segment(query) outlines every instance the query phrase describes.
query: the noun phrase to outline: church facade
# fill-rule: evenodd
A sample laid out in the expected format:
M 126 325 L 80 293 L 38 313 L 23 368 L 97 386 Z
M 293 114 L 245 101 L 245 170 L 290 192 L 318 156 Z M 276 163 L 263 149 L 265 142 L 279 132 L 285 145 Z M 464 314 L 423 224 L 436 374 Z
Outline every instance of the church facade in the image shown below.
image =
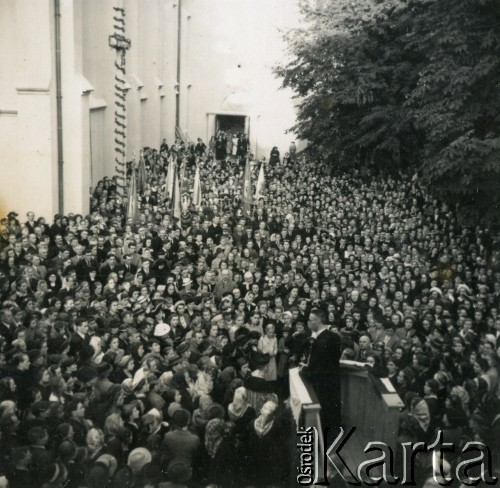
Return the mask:
M 0 40 L 2 64 L 0 79 L 0 136 L 2 180 L 0 215 L 12 210 L 23 213 L 35 207 L 38 214 L 49 217 L 58 211 L 84 213 L 88 211 L 89 191 L 101 178 L 115 175 L 116 138 L 124 131 L 124 159 L 139 158 L 139 150 L 145 146 L 157 148 L 165 137 L 172 144 L 176 131 L 194 142 L 200 136 L 206 143 L 217 130 L 244 131 L 250 136 L 252 152 L 258 157 L 267 156 L 275 144 L 284 153 L 295 136 L 284 133 L 294 123 L 295 109 L 290 93 L 280 89 L 271 67 L 283 58 L 284 44 L 279 31 L 297 24 L 298 14 L 297 2 L 286 0 L 45 0 L 2 0 L 0 7 Z M 117 66 L 121 60 L 110 37 L 120 34 L 131 43 L 125 53 L 124 83 L 120 92 L 124 97 L 125 128 L 117 124 Z

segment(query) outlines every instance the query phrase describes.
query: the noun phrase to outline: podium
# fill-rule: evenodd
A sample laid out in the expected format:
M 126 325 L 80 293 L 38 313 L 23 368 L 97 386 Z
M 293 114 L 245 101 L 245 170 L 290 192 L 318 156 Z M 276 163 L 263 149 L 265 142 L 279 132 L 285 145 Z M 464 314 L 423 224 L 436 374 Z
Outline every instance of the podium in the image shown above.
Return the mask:
M 364 364 L 351 361 L 340 361 L 341 381 L 341 422 L 345 432 L 355 426 L 355 431 L 343 450 L 344 458 L 350 470 L 355 473 L 358 465 L 363 461 L 372 457 L 364 454 L 364 449 L 369 441 L 383 442 L 395 451 L 397 444 L 399 412 L 404 405 L 388 379 L 374 377 Z M 325 451 L 320 415 L 321 408 L 313 388 L 306 379 L 301 376 L 298 368 L 290 369 L 290 405 L 297 427 L 305 428 L 314 427 L 317 431 L 319 437 L 318 442 L 319 451 L 322 455 Z M 325 456 L 321 455 L 317 460 L 317 468 L 319 473 L 325 473 Z

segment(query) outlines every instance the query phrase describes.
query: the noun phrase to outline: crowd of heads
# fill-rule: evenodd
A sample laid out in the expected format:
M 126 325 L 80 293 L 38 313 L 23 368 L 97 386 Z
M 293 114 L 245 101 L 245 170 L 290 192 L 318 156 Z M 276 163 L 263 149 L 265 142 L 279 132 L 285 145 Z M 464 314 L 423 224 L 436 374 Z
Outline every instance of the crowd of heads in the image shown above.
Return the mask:
M 241 197 L 246 154 L 215 154 L 201 142 L 186 145 L 179 140 L 169 148 L 165 140 L 159 151 L 145 148 L 146 183 L 136 217 L 127 217 L 117 178 L 106 178 L 94 188 L 89 215 L 56 215 L 51 222 L 29 211 L 27 221 L 12 211 L 2 223 L 0 342 L 0 467 L 13 486 L 85 486 L 191 486 L 264 484 L 264 474 L 276 485 L 286 486 L 288 473 L 265 464 L 286 437 L 281 409 L 287 394 L 287 369 L 305 362 L 311 342 L 310 310 L 320 309 L 329 328 L 340 336 L 343 359 L 364 362 L 374 376 L 389 377 L 406 406 L 400 425 L 400 439 L 427 441 L 438 427 L 456 436 L 495 444 L 499 420 L 498 360 L 500 353 L 500 241 L 485 228 L 460 226 L 458 205 L 455 209 L 430 196 L 418 180 L 406 174 L 384 175 L 335 170 L 297 156 L 281 159 L 275 150 L 265 165 L 265 194 L 246 211 Z M 164 190 L 168 160 L 173 156 L 182 170 L 183 211 L 181 220 L 171 218 Z M 264 370 L 274 358 L 277 370 L 265 397 L 254 394 L 246 380 Z M 203 199 L 199 208 L 192 205 L 191 190 L 196 166 L 200 169 Z M 279 346 L 273 355 L 263 349 L 263 336 Z M 254 182 L 260 162 L 252 161 Z

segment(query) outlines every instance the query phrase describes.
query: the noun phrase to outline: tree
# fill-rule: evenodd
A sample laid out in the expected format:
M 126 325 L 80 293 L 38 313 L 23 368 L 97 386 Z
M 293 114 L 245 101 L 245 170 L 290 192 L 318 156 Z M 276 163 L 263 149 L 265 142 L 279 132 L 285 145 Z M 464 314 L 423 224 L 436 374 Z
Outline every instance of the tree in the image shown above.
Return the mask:
M 336 164 L 374 165 L 385 171 L 414 170 L 433 192 L 453 203 L 460 202 L 461 215 L 471 220 L 479 217 L 490 220 L 500 214 L 500 3 L 494 0 L 367 0 L 360 2 L 329 0 L 312 7 L 305 1 L 301 7 L 308 26 L 286 33 L 292 61 L 275 69 L 284 86 L 294 89 L 298 100 L 298 118 L 292 130 Z

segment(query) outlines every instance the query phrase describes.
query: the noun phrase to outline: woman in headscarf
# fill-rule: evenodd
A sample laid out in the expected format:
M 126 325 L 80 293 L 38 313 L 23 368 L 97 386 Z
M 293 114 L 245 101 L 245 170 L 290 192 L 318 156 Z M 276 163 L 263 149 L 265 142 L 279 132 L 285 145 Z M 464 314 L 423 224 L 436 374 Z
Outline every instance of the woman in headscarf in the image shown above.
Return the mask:
M 248 399 L 247 391 L 245 387 L 241 386 L 235 390 L 233 400 L 228 406 L 227 412 L 229 420 L 235 424 L 234 432 L 235 436 L 240 440 L 244 437 L 246 437 L 248 424 L 256 417 L 256 413 L 253 407 L 249 404 Z
M 248 453 L 246 467 L 247 467 L 246 482 L 256 486 L 283 485 L 283 467 L 284 463 L 282 457 L 284 437 L 280 424 L 276 419 L 277 403 L 268 400 L 261 408 L 259 417 L 252 422 L 249 431 Z
M 237 457 L 232 436 L 226 423 L 221 419 L 216 418 L 209 421 L 206 426 L 204 441 L 205 448 L 208 455 L 208 467 L 207 482 L 209 484 L 231 488 L 241 486 L 237 474 L 238 463 L 242 461 Z
M 463 410 L 468 417 L 471 413 L 469 408 L 470 398 L 469 393 L 462 386 L 453 386 L 449 394 L 449 398 L 452 400 L 457 398 Z
M 207 424 L 209 420 L 209 409 L 214 403 L 213 399 L 208 395 L 200 395 L 199 402 L 199 407 L 193 411 L 192 422 L 191 426 L 194 431 L 198 435 L 202 438 Z
M 431 418 L 429 408 L 425 400 L 417 396 L 412 400 L 410 410 L 410 417 L 414 420 L 409 425 L 411 435 L 415 442 L 432 442 L 435 438 L 435 425 L 431 423 Z

